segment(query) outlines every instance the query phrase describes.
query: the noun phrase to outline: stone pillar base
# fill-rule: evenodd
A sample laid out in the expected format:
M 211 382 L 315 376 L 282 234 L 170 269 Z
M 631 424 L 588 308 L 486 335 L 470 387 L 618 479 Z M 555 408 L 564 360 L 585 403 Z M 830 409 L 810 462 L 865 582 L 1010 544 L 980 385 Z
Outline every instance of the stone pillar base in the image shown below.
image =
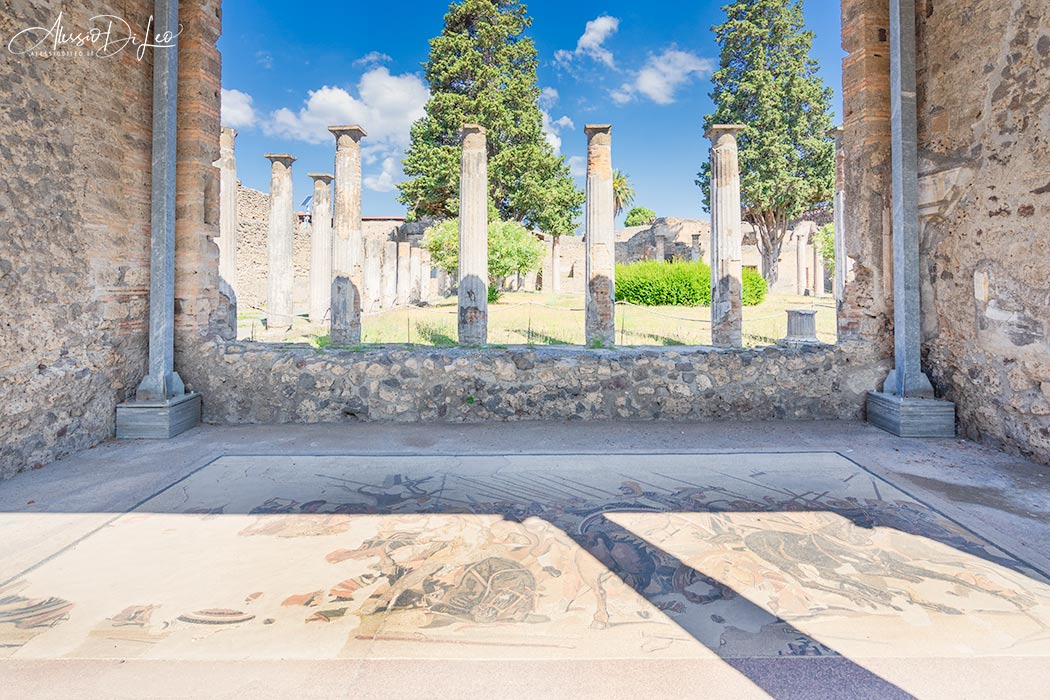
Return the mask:
M 867 421 L 877 427 L 898 436 L 910 438 L 929 437 L 956 438 L 956 417 L 955 404 L 948 401 L 920 398 L 902 398 L 896 395 L 879 392 L 869 392 L 867 399 Z
M 116 438 L 121 439 L 170 439 L 199 424 L 201 420 L 202 404 L 201 395 L 193 391 L 182 396 L 165 401 L 135 401 L 119 404 L 116 409 Z

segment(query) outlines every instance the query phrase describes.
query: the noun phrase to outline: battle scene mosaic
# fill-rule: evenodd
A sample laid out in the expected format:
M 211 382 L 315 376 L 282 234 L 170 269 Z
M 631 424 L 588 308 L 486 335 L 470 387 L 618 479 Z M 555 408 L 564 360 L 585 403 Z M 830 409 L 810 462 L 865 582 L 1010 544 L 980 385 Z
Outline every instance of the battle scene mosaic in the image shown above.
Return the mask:
M 376 656 L 388 658 L 656 658 L 818 656 L 1050 655 L 1050 587 L 1039 572 L 835 453 L 801 454 L 404 457 L 223 457 L 24 574 L 0 577 L 0 653 L 17 658 L 307 659 Z

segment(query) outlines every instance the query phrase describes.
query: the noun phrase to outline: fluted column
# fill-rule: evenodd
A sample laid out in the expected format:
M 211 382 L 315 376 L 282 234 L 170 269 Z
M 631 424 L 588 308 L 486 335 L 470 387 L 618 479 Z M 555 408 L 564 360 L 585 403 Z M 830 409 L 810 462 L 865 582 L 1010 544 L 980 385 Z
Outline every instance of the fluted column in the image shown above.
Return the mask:
M 293 297 L 294 277 L 293 260 L 294 238 L 294 209 L 292 171 L 292 164 L 296 159 L 288 154 L 264 154 L 271 163 L 270 206 L 268 246 L 268 266 L 267 323 L 269 328 L 291 328 L 294 319 Z
M 220 157 L 216 164 L 220 170 L 220 234 L 216 242 L 219 249 L 219 266 L 220 280 L 227 286 L 232 301 L 236 299 L 237 285 L 238 211 L 237 207 L 238 191 L 238 183 L 236 171 L 235 146 L 236 130 L 229 127 L 222 127 L 220 135 Z
M 745 127 L 741 125 L 715 125 L 709 129 L 707 136 L 711 141 L 711 225 L 712 343 L 717 347 L 742 347 L 742 244 L 740 188 L 737 136 Z
M 479 125 L 464 125 L 461 132 L 462 147 L 460 189 L 459 240 L 458 328 L 459 344 L 467 346 L 478 346 L 487 343 L 488 304 L 488 160 L 486 130 Z
M 586 252 L 586 342 L 588 346 L 612 346 L 615 341 L 615 217 L 611 147 L 611 124 L 592 124 L 585 127 L 588 143 L 585 234 Z
M 330 184 L 334 178 L 329 174 L 310 173 L 314 183 L 311 231 L 311 252 L 309 276 L 310 301 L 309 312 L 311 322 L 315 324 L 322 323 L 328 313 L 331 301 L 332 263 L 332 230 L 331 191 Z
M 367 133 L 359 126 L 333 126 L 328 129 L 336 137 L 334 200 L 333 251 L 332 261 L 333 293 L 348 294 L 348 298 L 339 301 L 332 299 L 332 342 L 339 344 L 358 344 L 361 340 L 361 328 L 363 240 L 361 217 L 362 174 L 361 169 L 361 141 Z M 345 278 L 347 284 L 333 284 L 341 278 Z M 337 316 L 336 309 L 346 312 Z

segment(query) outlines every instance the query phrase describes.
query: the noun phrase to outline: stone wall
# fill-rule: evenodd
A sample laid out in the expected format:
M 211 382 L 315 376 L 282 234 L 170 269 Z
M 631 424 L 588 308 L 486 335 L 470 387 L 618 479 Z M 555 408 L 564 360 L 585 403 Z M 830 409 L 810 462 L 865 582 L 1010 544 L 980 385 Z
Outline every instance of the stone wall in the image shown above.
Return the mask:
M 4 36 L 5 52 L 0 67 L 0 154 L 5 166 L 0 188 L 0 388 L 0 479 L 95 444 L 113 434 L 115 405 L 132 394 L 146 370 L 146 329 L 149 263 L 152 55 L 139 62 L 131 49 L 106 60 L 89 56 L 12 56 L 5 45 L 19 30 L 34 26 L 51 26 L 61 11 L 66 27 L 86 28 L 90 17 L 101 14 L 123 15 L 141 36 L 153 5 L 143 0 L 99 1 L 88 7 L 51 0 L 12 0 L 0 12 L 0 36 Z
M 1050 17 L 1045 0 L 976 0 L 966 3 L 920 2 L 919 27 L 919 71 L 921 202 L 923 214 L 925 363 L 938 389 L 957 403 L 962 432 L 968 437 L 995 443 L 1050 463 L 1050 113 Z
M 860 344 L 795 348 L 776 346 L 744 351 L 644 348 L 594 351 L 582 348 L 452 349 L 374 349 L 358 352 L 341 350 L 317 351 L 310 347 L 208 341 L 182 357 L 181 372 L 205 397 L 205 420 L 223 423 L 262 423 L 376 421 L 476 422 L 483 421 L 606 419 L 661 420 L 716 419 L 751 420 L 780 419 L 860 419 L 864 395 L 889 369 Z

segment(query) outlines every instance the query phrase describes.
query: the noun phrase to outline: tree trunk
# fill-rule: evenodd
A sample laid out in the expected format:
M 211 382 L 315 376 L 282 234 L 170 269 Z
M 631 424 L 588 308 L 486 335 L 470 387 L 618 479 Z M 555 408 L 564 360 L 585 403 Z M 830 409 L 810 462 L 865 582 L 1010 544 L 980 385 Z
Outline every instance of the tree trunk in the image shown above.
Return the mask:
M 779 259 L 786 234 L 786 222 L 778 211 L 763 211 L 748 215 L 745 219 L 755 227 L 758 247 L 761 256 L 762 274 L 771 289 L 779 279 Z

